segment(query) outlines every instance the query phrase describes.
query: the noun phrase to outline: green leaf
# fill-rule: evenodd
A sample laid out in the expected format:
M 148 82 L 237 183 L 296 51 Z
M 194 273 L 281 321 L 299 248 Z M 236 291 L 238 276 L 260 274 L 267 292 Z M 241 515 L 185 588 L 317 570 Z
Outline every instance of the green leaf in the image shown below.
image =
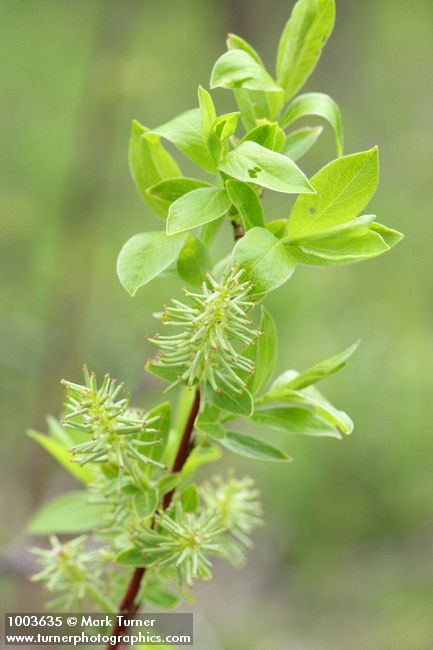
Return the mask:
M 220 386 L 219 392 L 214 391 L 208 384 L 205 392 L 206 400 L 209 402 L 219 408 L 234 414 L 239 415 L 250 416 L 253 411 L 253 400 L 250 392 L 246 388 L 240 393 L 228 390 L 225 386 Z
M 389 228 L 377 222 L 373 222 L 370 226 L 370 230 L 380 235 L 389 248 L 391 248 L 400 242 L 403 238 L 403 234 L 398 231 Z
M 163 137 L 173 144 L 186 155 L 206 170 L 211 172 L 215 172 L 215 164 L 213 159 L 208 150 L 202 130 L 201 113 L 199 108 L 186 111 L 168 122 L 151 131 Z
M 210 84 L 211 89 L 218 87 L 232 89 L 261 90 L 271 92 L 280 92 L 281 89 L 267 72 L 263 65 L 256 60 L 250 53 L 242 49 L 231 49 L 222 55 L 216 62 L 212 70 Z
M 298 0 L 286 25 L 282 34 L 278 50 L 276 67 L 278 84 L 284 88 L 286 100 L 290 99 L 304 84 L 314 69 L 320 56 L 321 51 L 333 29 L 335 17 L 335 7 L 334 0 Z
M 149 489 L 143 490 L 134 496 L 134 503 L 136 511 L 139 517 L 146 519 L 152 517 L 156 510 L 158 506 L 159 502 L 159 495 L 158 490 L 150 488 Z
M 71 474 L 78 480 L 83 483 L 86 484 L 90 483 L 94 477 L 93 472 L 87 467 L 83 467 L 74 461 L 71 452 L 61 443 L 57 440 L 32 430 L 28 430 L 27 435 L 41 445 L 49 453 Z
M 214 130 L 214 124 L 217 116 L 214 104 L 211 95 L 201 86 L 198 87 L 198 95 L 202 126 L 203 135 L 208 149 L 212 157 L 217 164 L 221 156 L 222 148 L 221 142 Z
M 242 143 L 235 149 L 226 154 L 219 165 L 220 170 L 237 179 L 244 182 L 254 183 L 272 190 L 287 193 L 314 193 L 314 189 L 310 184 L 307 178 L 294 162 L 282 154 L 268 150 L 255 142 L 250 141 Z
M 152 606 L 156 608 L 170 609 L 176 607 L 179 602 L 179 598 L 173 593 L 159 586 L 146 586 L 144 593 L 144 601 Z M 159 643 L 156 647 L 162 647 Z M 146 648 L 150 647 L 146 643 Z
M 260 124 L 249 131 L 244 137 L 241 142 L 253 141 L 270 150 L 280 152 L 285 143 L 285 133 L 276 122 L 270 122 L 266 120 L 265 123 Z
M 184 236 L 178 237 L 167 237 L 164 232 L 157 231 L 136 234 L 125 243 L 119 254 L 117 262 L 117 273 L 121 283 L 131 296 L 134 296 L 137 290 L 167 269 L 177 258 L 184 241 Z
M 137 568 L 138 567 L 144 567 L 146 564 L 142 551 L 136 548 L 130 548 L 121 552 L 116 558 L 116 563 L 125 566 Z
M 161 497 L 175 488 L 179 483 L 181 478 L 179 474 L 170 474 L 162 477 L 158 482 L 158 491 Z
M 212 405 L 207 403 L 202 411 L 197 418 L 195 425 L 197 430 L 203 432 L 213 439 L 217 440 L 223 438 L 225 435 L 225 431 L 223 426 L 219 419 L 219 409 Z
M 228 50 L 238 49 L 246 52 L 260 65 L 264 65 L 262 60 L 260 56 L 256 50 L 248 43 L 241 37 L 236 35 L 232 33 L 229 33 L 226 42 Z
M 74 442 L 69 433 L 64 429 L 56 418 L 50 415 L 46 416 L 46 421 L 48 425 L 48 432 L 49 436 L 58 442 L 64 447 L 68 449 L 73 446 Z
M 331 162 L 323 168 L 311 179 L 311 183 L 317 193 L 308 197 L 304 196 L 298 197 L 292 210 L 288 227 L 290 238 L 295 239 L 305 238 L 351 220 L 356 217 L 369 201 L 375 192 L 378 181 L 378 157 L 377 146 L 368 151 L 353 154 L 339 158 Z
M 173 235 L 188 230 L 212 221 L 222 216 L 229 210 L 231 203 L 226 191 L 215 188 L 199 188 L 181 197 L 170 206 L 167 222 L 167 235 Z
M 199 497 L 197 488 L 195 484 L 191 484 L 181 492 L 181 502 L 183 511 L 188 513 L 192 513 L 197 511 L 199 504 Z
M 146 451 L 146 455 L 151 458 L 158 461 L 162 459 L 168 440 L 170 430 L 171 416 L 171 403 L 167 401 L 158 405 L 152 409 L 148 411 L 147 416 L 149 418 L 158 417 L 158 419 L 155 423 L 154 427 L 157 429 L 157 433 L 153 435 L 154 439 L 161 440 L 160 444 L 149 446 Z M 151 434 L 147 433 L 146 436 L 146 440 L 151 440 Z
M 177 269 L 180 276 L 184 281 L 193 286 L 200 287 L 205 278 L 205 274 L 211 269 L 212 263 L 208 248 L 200 240 L 189 234 L 180 252 L 177 264 Z
M 234 90 L 235 95 L 239 105 L 243 112 L 245 108 L 247 114 L 243 116 L 246 129 L 254 128 L 256 118 L 265 117 L 265 118 L 274 119 L 280 110 L 284 99 L 284 92 L 281 88 L 278 92 L 274 91 L 269 92 L 261 90 Z M 237 49 L 245 51 L 257 64 L 263 68 L 264 64 L 256 50 L 242 38 L 230 33 L 226 43 L 229 50 Z
M 253 421 L 283 432 L 295 435 L 321 436 L 330 437 L 341 438 L 341 433 L 325 419 L 308 409 L 284 406 L 277 407 L 268 407 L 256 409 L 252 417 Z
M 282 153 L 283 153 L 295 161 L 299 159 L 312 148 L 323 131 L 323 127 L 319 126 L 317 127 L 307 127 L 293 131 L 286 136 L 285 144 L 282 149 Z
M 314 407 L 319 414 L 340 430 L 344 434 L 349 435 L 353 430 L 353 423 L 350 417 L 343 411 L 336 408 L 313 386 L 309 386 L 300 392 L 305 403 Z
M 174 382 L 179 374 L 177 367 L 165 367 L 158 364 L 156 359 L 152 357 L 153 358 L 148 359 L 145 366 L 146 371 L 161 379 L 170 383 L 170 384 Z
M 107 510 L 106 505 L 92 504 L 88 502 L 89 495 L 87 491 L 81 491 L 72 491 L 55 498 L 47 504 L 43 506 L 31 519 L 28 529 L 31 534 L 38 534 L 45 535 L 57 533 L 60 534 L 70 534 L 88 531 L 100 525 L 104 514 Z
M 154 213 L 161 217 L 165 217 L 165 210 L 157 198 L 151 197 L 145 190 L 165 178 L 180 176 L 181 173 L 177 164 L 160 143 L 160 136 L 154 135 L 137 121 L 133 119 L 129 147 L 129 162 L 131 174 L 135 184 L 143 199 Z
M 181 471 L 181 475 L 182 479 L 189 479 L 197 470 L 201 466 L 209 463 L 216 462 L 221 456 L 221 452 L 216 446 L 198 446 L 193 449 Z
M 343 132 L 341 112 L 335 101 L 328 95 L 321 93 L 308 93 L 296 97 L 289 105 L 281 120 L 282 126 L 285 128 L 297 120 L 305 116 L 318 116 L 327 120 L 334 130 L 336 143 L 337 156 L 341 156 L 343 152 Z
M 279 219 L 266 222 L 265 227 L 268 231 L 272 233 L 276 238 L 281 239 L 285 237 L 287 233 L 287 219 Z
M 302 390 L 296 390 L 283 386 L 279 388 L 272 389 L 257 401 L 257 411 L 262 408 L 261 404 L 272 402 L 283 402 L 292 406 L 300 406 L 306 408 L 314 409 L 318 415 L 322 417 L 329 422 L 332 426 L 336 427 L 344 434 L 349 435 L 353 430 L 353 423 L 349 416 L 344 412 L 337 409 L 313 386 L 309 386 Z M 294 371 L 287 371 L 287 375 L 292 375 Z M 294 372 L 295 376 L 299 373 Z
M 287 281 L 294 271 L 295 265 L 286 249 L 283 240 L 279 240 L 270 232 L 264 228 L 253 228 L 247 232 L 245 236 L 237 242 L 233 250 L 233 263 L 238 265 L 245 269 L 254 286 L 254 294 L 259 295 L 275 289 Z
M 255 460 L 271 462 L 287 462 L 292 459 L 283 451 L 271 445 L 253 437 L 233 432 L 227 432 L 225 438 L 219 441 L 222 446 L 236 454 Z
M 250 91 L 242 89 L 234 89 L 233 92 L 236 102 L 241 114 L 241 119 L 244 126 L 247 131 L 255 127 L 256 125 L 256 116 L 255 107 L 252 100 Z
M 296 246 L 289 247 L 290 254 L 300 263 L 319 266 L 325 266 L 346 264 L 350 264 L 372 258 L 387 252 L 390 248 L 385 242 L 379 234 L 373 231 L 369 231 L 363 234 L 351 233 L 343 234 L 337 237 L 333 234 L 332 236 L 318 240 L 307 241 L 303 243 L 299 242 Z
M 238 122 L 240 116 L 240 112 L 232 112 L 223 114 L 216 118 L 213 124 L 213 130 L 222 143 L 223 142 L 232 135 L 234 134 L 237 128 Z
M 259 328 L 262 334 L 255 343 L 252 356 L 255 364 L 255 372 L 248 383 L 248 386 L 253 395 L 257 394 L 266 386 L 273 373 L 276 361 L 277 349 L 277 333 L 275 323 L 269 312 L 262 306 L 261 309 L 261 318 Z
M 211 187 L 211 184 L 195 179 L 182 177 L 166 179 L 147 189 L 146 193 L 150 196 L 158 201 L 161 208 L 164 207 L 165 211 L 165 216 L 167 216 L 170 205 L 179 198 L 192 190 L 204 187 Z
M 226 180 L 226 187 L 230 200 L 237 210 L 242 220 L 246 232 L 247 231 L 257 226 L 264 226 L 264 218 L 262 206 L 260 200 L 255 192 L 250 185 L 233 179 Z
M 341 352 L 311 367 L 293 378 L 293 371 L 289 371 L 292 375 L 289 379 L 285 373 L 276 379 L 272 386 L 272 390 L 284 387 L 296 390 L 302 389 L 318 382 L 335 373 L 346 366 L 348 360 L 358 347 L 360 342 L 359 340 Z
M 218 219 L 208 223 L 203 226 L 200 232 L 200 239 L 206 246 L 210 246 L 214 241 L 220 230 L 222 226 L 224 221 L 224 217 L 221 217 Z

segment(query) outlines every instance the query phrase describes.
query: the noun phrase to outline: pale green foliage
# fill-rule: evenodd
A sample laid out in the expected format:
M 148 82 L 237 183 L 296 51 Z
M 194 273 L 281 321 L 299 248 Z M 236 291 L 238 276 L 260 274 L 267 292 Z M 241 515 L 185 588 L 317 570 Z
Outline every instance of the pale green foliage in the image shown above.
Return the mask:
M 197 486 L 193 481 L 197 469 L 229 452 L 255 461 L 288 462 L 289 454 L 273 445 L 272 433 L 342 438 L 354 430 L 350 417 L 329 402 L 314 385 L 344 367 L 357 345 L 300 373 L 288 369 L 271 382 L 278 354 L 277 329 L 264 305 L 254 309 L 272 291 L 284 284 L 300 264 L 322 266 L 350 264 L 383 254 L 399 242 L 403 235 L 375 221 L 373 214 L 360 214 L 373 196 L 378 182 L 378 148 L 343 156 L 343 122 L 338 104 L 325 93 L 310 92 L 295 96 L 312 73 L 335 23 L 334 0 L 298 0 L 280 38 L 274 80 L 256 50 L 239 36 L 229 34 L 226 52 L 219 57 L 211 73 L 210 88 L 231 90 L 239 110 L 218 115 L 212 94 L 199 85 L 198 106 L 151 130 L 133 121 L 129 149 L 130 172 L 145 205 L 165 224 L 161 230 L 141 232 L 128 240 L 118 256 L 117 270 L 121 283 L 131 295 L 155 278 L 169 272 L 187 284 L 185 303 L 174 298 L 158 317 L 169 334 L 157 334 L 149 340 L 162 351 L 146 368 L 169 384 L 168 388 L 182 387 L 174 419 L 169 401 L 145 411 L 131 407 L 129 399 L 107 374 L 100 387 L 85 368 L 85 385 L 67 382 L 67 401 L 62 426 L 51 417 L 48 435 L 28 432 L 86 488 L 58 497 L 36 514 L 30 525 L 33 534 L 92 532 L 90 552 L 82 536 L 63 545 L 53 536 L 51 550 L 36 550 L 43 570 L 35 577 L 61 596 L 59 606 L 71 607 L 84 598 L 112 612 L 134 566 L 146 568 L 140 595 L 156 607 L 175 607 L 193 581 L 210 577 L 211 557 L 220 556 L 235 564 L 242 562 L 252 529 L 261 523 L 261 508 L 252 479 L 218 478 Z M 324 119 L 334 130 L 337 156 L 309 179 L 296 163 L 315 144 L 324 127 L 303 125 L 293 130 L 294 123 L 303 117 Z M 299 195 L 281 219 L 266 215 L 262 198 L 268 191 L 279 192 L 283 202 L 289 193 Z M 227 221 L 237 242 L 227 247 L 221 260 L 212 259 L 212 243 Z M 178 162 L 164 147 L 165 140 L 199 166 L 206 175 L 184 176 Z M 245 417 L 257 428 L 254 436 L 246 432 Z
M 337 155 L 341 156 L 343 152 L 343 130 L 341 113 L 339 108 L 335 101 L 329 96 L 323 93 L 307 93 L 297 97 L 290 103 L 281 119 L 282 124 L 285 128 L 302 117 L 311 115 L 323 117 L 334 128 L 336 143 Z
M 294 8 L 290 19 L 287 23 L 282 35 L 279 46 L 276 66 L 278 83 L 284 88 L 286 99 L 290 99 L 303 85 L 313 70 L 321 53 L 321 51 L 333 28 L 335 17 L 335 7 L 334 0 L 299 0 Z

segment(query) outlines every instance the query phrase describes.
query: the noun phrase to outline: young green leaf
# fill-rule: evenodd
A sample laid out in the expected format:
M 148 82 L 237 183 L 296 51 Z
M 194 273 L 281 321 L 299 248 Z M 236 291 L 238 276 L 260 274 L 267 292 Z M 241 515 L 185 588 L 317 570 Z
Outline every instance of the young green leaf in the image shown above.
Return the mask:
M 302 242 L 302 241 L 288 247 L 289 252 L 299 263 L 318 266 L 344 265 L 354 263 L 378 256 L 390 250 L 390 248 L 379 234 L 373 231 L 369 231 L 363 234 L 353 233 L 346 233 L 337 235 L 333 234 L 328 237 L 324 237 L 320 239 Z
M 208 223 L 203 225 L 200 232 L 200 239 L 206 246 L 210 246 L 214 241 L 220 230 L 222 226 L 224 221 L 224 217 L 220 217 L 220 218 Z
M 87 491 L 72 491 L 55 498 L 43 506 L 32 518 L 28 527 L 30 534 L 44 535 L 56 533 L 61 534 L 68 534 L 84 532 L 101 525 L 103 516 L 107 511 L 107 507 L 104 505 L 89 503 L 89 496 Z
M 151 131 L 163 137 L 173 144 L 186 155 L 206 170 L 211 172 L 215 172 L 215 164 L 213 159 L 208 150 L 202 130 L 202 123 L 201 110 L 199 108 L 186 111 L 168 122 Z
M 336 159 L 325 166 L 310 180 L 316 194 L 307 197 L 303 196 L 298 197 L 293 207 L 290 218 L 288 228 L 291 239 L 306 237 L 349 221 L 356 217 L 369 201 L 373 195 L 377 186 L 379 169 L 377 147 L 367 151 L 353 154 Z
M 64 429 L 56 418 L 50 415 L 45 418 L 48 426 L 48 433 L 50 437 L 60 443 L 64 448 L 70 448 L 74 443 L 74 441 L 67 431 Z
M 280 110 L 284 100 L 284 92 L 281 88 L 278 92 L 261 90 L 234 90 L 235 96 L 242 110 L 247 109 L 247 118 L 244 122 L 247 129 L 253 128 L 256 118 L 262 118 L 275 119 Z M 236 49 L 244 51 L 248 54 L 263 68 L 264 64 L 256 50 L 242 38 L 232 34 L 230 34 L 227 40 L 227 46 L 230 51 Z M 243 97 L 240 93 L 244 93 Z
M 214 104 L 211 95 L 201 86 L 199 86 L 198 93 L 199 104 L 201 116 L 202 128 L 204 139 L 211 155 L 217 164 L 220 158 L 222 149 L 221 142 L 214 130 L 214 124 L 217 116 Z
M 160 461 L 162 458 L 168 442 L 171 420 L 171 402 L 165 402 L 148 411 L 147 416 L 149 420 L 157 416 L 158 420 L 154 423 L 158 433 L 154 434 L 154 438 L 159 440 L 160 444 L 149 446 L 146 451 L 146 455 L 150 458 L 156 461 Z M 150 439 L 150 435 L 148 434 L 145 438 Z
M 232 112 L 230 113 L 226 113 L 219 116 L 215 119 L 213 125 L 213 129 L 215 133 L 221 142 L 223 142 L 228 138 L 234 134 L 237 128 L 238 122 L 240 116 L 240 112 Z
M 298 0 L 286 25 L 282 34 L 278 50 L 276 67 L 278 84 L 284 88 L 287 101 L 303 86 L 315 67 L 320 56 L 321 51 L 333 29 L 335 17 L 335 5 L 334 0 Z
M 373 222 L 370 226 L 370 230 L 380 235 L 381 237 L 387 245 L 387 246 L 391 248 L 400 242 L 403 237 L 403 234 L 396 230 L 387 227 L 377 222 Z
M 143 199 L 154 213 L 163 218 L 166 216 L 165 209 L 160 203 L 158 199 L 149 195 L 146 190 L 160 181 L 165 178 L 181 176 L 180 168 L 173 159 L 163 147 L 160 142 L 159 136 L 154 135 L 137 121 L 133 119 L 129 147 L 129 162 L 131 174 L 135 184 Z
M 301 373 L 293 377 L 293 371 L 289 371 L 289 376 L 285 373 L 276 379 L 271 388 L 272 391 L 278 388 L 287 388 L 299 390 L 316 383 L 335 373 L 346 366 L 348 360 L 359 346 L 360 341 L 358 340 L 342 352 L 327 359 L 313 366 Z
M 139 491 L 134 497 L 134 502 L 135 510 L 139 517 L 143 519 L 148 519 L 154 515 L 158 506 L 159 502 L 159 494 L 157 489 L 153 488 L 148 489 Z
M 262 333 L 252 350 L 252 358 L 255 364 L 255 372 L 248 383 L 249 390 L 254 395 L 260 392 L 267 384 L 273 373 L 276 361 L 277 349 L 277 333 L 275 323 L 269 312 L 262 306 L 261 309 L 261 318 L 259 328 Z
M 196 429 L 207 434 L 210 437 L 217 440 L 225 437 L 225 431 L 223 425 L 219 420 L 219 409 L 211 404 L 206 404 L 203 410 L 196 419 Z
M 240 49 L 231 49 L 225 53 L 218 59 L 213 68 L 211 75 L 210 85 L 211 89 L 218 87 L 232 89 L 261 90 L 271 92 L 280 92 L 281 89 L 267 72 L 263 65 L 253 58 L 251 54 L 244 50 Z
M 251 394 L 246 388 L 241 392 L 232 391 L 227 389 L 225 385 L 221 385 L 219 392 L 214 391 L 210 385 L 206 385 L 206 399 L 213 405 L 230 413 L 237 415 L 250 416 L 253 411 L 253 399 Z
M 268 462 L 287 462 L 292 459 L 283 451 L 275 447 L 256 438 L 238 433 L 232 432 L 227 432 L 225 438 L 218 442 L 227 449 L 237 454 L 251 459 Z
M 196 179 L 182 177 L 166 179 L 147 189 L 145 193 L 158 201 L 162 211 L 163 206 L 165 211 L 165 216 L 167 216 L 170 205 L 179 198 L 185 194 L 195 189 L 212 186 L 210 184 Z
M 265 227 L 268 231 L 272 233 L 276 238 L 280 239 L 284 238 L 287 234 L 287 219 L 279 219 L 266 222 Z
M 178 596 L 172 592 L 165 589 L 160 586 L 146 586 L 144 596 L 145 601 L 155 608 L 170 609 L 176 607 L 179 602 Z M 165 646 L 161 649 L 161 645 L 159 643 L 160 650 L 165 650 L 164 647 L 168 650 L 173 646 Z M 153 646 L 146 644 L 148 648 Z
M 251 95 L 251 91 L 240 88 L 238 89 L 233 89 L 233 93 L 238 107 L 240 112 L 241 119 L 246 131 L 253 129 L 256 125 L 257 118 L 254 104 Z
M 256 50 L 248 43 L 242 38 L 232 33 L 229 33 L 227 39 L 226 38 L 227 49 L 230 50 L 236 49 L 245 51 L 260 65 L 264 65 L 262 60 L 260 56 Z
M 181 478 L 179 474 L 169 474 L 162 477 L 158 482 L 157 486 L 160 497 L 164 496 L 168 492 L 175 488 L 179 483 Z
M 295 163 L 282 154 L 268 150 L 255 142 L 249 141 L 242 143 L 235 149 L 227 153 L 219 164 L 219 169 L 228 175 L 243 182 L 253 183 L 272 190 L 285 193 L 305 193 L 310 194 L 315 192 L 307 178 Z
M 29 429 L 26 434 L 41 445 L 49 453 L 71 474 L 78 480 L 86 485 L 94 479 L 94 474 L 88 466 L 84 467 L 73 461 L 72 453 L 61 443 L 57 440 Z
M 194 448 L 190 454 L 181 471 L 181 476 L 182 482 L 190 479 L 201 466 L 215 462 L 221 458 L 221 450 L 214 446 L 203 446 L 201 445 Z
M 256 193 L 250 185 L 233 179 L 226 180 L 226 187 L 230 200 L 237 210 L 242 220 L 245 232 L 257 226 L 261 227 L 264 226 L 264 217 L 261 203 Z
M 337 152 L 337 156 L 341 156 L 343 152 L 343 132 L 341 112 L 335 101 L 328 95 L 321 93 L 307 93 L 297 97 L 290 103 L 281 120 L 281 125 L 285 128 L 297 120 L 305 116 L 318 116 L 327 120 L 334 130 Z
M 260 295 L 275 289 L 288 280 L 294 270 L 295 265 L 286 248 L 283 241 L 278 239 L 265 228 L 253 228 L 247 232 L 243 238 L 239 240 L 233 250 L 233 263 L 237 264 L 246 270 L 249 279 L 253 282 L 255 295 Z
M 276 122 L 269 122 L 267 120 L 255 127 L 246 134 L 242 140 L 242 142 L 251 141 L 255 142 L 266 148 L 279 153 L 285 144 L 285 133 Z
M 182 508 L 184 512 L 191 513 L 196 512 L 198 508 L 199 504 L 199 497 L 197 488 L 195 484 L 190 484 L 187 488 L 183 490 L 181 494 L 181 498 Z
M 188 193 L 181 197 L 170 206 L 167 222 L 167 235 L 173 235 L 196 227 L 212 221 L 222 216 L 229 210 L 231 203 L 226 191 L 215 188 L 199 188 Z
M 275 407 L 261 407 L 256 409 L 252 417 L 253 421 L 283 432 L 295 435 L 322 436 L 329 437 L 342 438 L 341 433 L 328 421 L 322 417 L 308 409 L 302 408 L 283 406 Z
M 177 264 L 177 269 L 181 278 L 190 285 L 200 287 L 205 278 L 205 274 L 212 268 L 212 262 L 208 248 L 200 240 L 189 234 L 180 252 Z
M 323 131 L 323 127 L 319 126 L 317 127 L 306 127 L 292 132 L 287 135 L 281 152 L 283 153 L 295 161 L 300 158 L 312 148 Z
M 146 563 L 142 551 L 139 549 L 131 547 L 119 553 L 115 560 L 117 564 L 121 565 L 135 568 L 140 567 L 144 567 Z
M 121 283 L 131 296 L 134 296 L 137 290 L 157 276 L 175 261 L 184 242 L 185 236 L 169 237 L 163 232 L 156 231 L 136 234 L 125 243 L 119 254 L 117 262 L 117 273 Z
M 262 405 L 271 402 L 282 402 L 287 405 L 312 409 L 318 414 L 343 433 L 349 435 L 353 430 L 353 422 L 346 413 L 337 409 L 313 386 L 309 386 L 301 390 L 296 390 L 283 386 L 280 388 L 273 388 L 257 400 L 257 410 L 260 410 Z M 293 372 L 289 371 L 286 374 Z

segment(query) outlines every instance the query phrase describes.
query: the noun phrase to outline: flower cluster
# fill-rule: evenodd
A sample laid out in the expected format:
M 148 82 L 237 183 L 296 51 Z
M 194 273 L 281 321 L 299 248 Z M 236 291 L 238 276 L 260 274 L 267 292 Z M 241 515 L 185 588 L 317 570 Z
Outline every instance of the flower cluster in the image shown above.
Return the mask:
M 75 430 L 83 431 L 89 434 L 90 440 L 75 445 L 71 450 L 79 464 L 94 463 L 107 463 L 122 470 L 127 469 L 139 484 L 140 478 L 137 466 L 150 464 L 160 467 L 165 466 L 144 453 L 145 449 L 159 444 L 158 431 L 154 426 L 159 417 L 148 418 L 139 409 L 131 409 L 128 395 L 121 396 L 124 384 L 119 384 L 106 373 L 102 385 L 98 387 L 95 373 L 89 373 L 87 367 L 84 366 L 85 385 L 80 385 L 62 379 L 67 389 L 65 408 L 67 412 L 62 422 L 63 426 Z
M 231 391 L 240 392 L 247 386 L 243 376 L 254 373 L 254 364 L 250 359 L 240 353 L 238 348 L 244 349 L 253 343 L 260 334 L 247 314 L 255 304 L 250 297 L 253 283 L 241 280 L 244 270 L 231 269 L 219 284 L 210 274 L 206 274 L 208 283 L 203 282 L 201 294 L 183 290 L 192 303 L 188 305 L 173 299 L 170 306 L 166 306 L 160 318 L 165 326 L 179 328 L 181 332 L 171 335 L 156 335 L 148 340 L 162 350 L 159 356 L 148 363 L 150 367 L 174 370 L 176 378 L 169 388 L 185 382 L 189 386 L 202 382 L 208 383 L 214 391 L 220 392 L 222 384 Z
M 142 526 L 132 532 L 132 542 L 140 550 L 147 567 L 156 567 L 158 571 L 175 566 L 182 582 L 191 587 L 194 580 L 211 578 L 211 557 L 222 557 L 235 566 L 241 564 L 244 558 L 242 546 L 251 547 L 251 541 L 247 535 L 255 527 L 261 524 L 261 505 L 258 499 L 258 492 L 251 478 L 237 480 L 230 476 L 226 483 L 222 477 L 215 478 L 213 484 L 207 483 L 198 490 L 203 507 L 193 512 L 186 512 L 182 507 L 181 498 L 176 498 L 171 508 L 166 511 L 159 511 L 155 516 L 153 528 Z
M 251 541 L 248 536 L 252 529 L 262 524 L 262 508 L 259 499 L 259 493 L 252 478 L 247 476 L 241 479 L 236 479 L 230 471 L 227 481 L 222 476 L 216 476 L 210 481 L 205 482 L 201 487 L 201 496 L 206 507 L 212 512 L 217 512 L 221 522 L 232 534 L 236 539 L 246 546 L 250 545 Z
M 57 593 L 58 597 L 50 602 L 51 607 L 58 607 L 68 610 L 78 603 L 89 597 L 106 611 L 115 611 L 115 605 L 105 596 L 102 577 L 104 562 L 103 555 L 98 551 L 85 551 L 87 537 L 84 535 L 62 544 L 55 535 L 50 537 L 51 549 L 33 548 L 32 552 L 37 556 L 37 562 L 42 569 L 31 577 L 33 581 L 43 581 L 48 591 Z

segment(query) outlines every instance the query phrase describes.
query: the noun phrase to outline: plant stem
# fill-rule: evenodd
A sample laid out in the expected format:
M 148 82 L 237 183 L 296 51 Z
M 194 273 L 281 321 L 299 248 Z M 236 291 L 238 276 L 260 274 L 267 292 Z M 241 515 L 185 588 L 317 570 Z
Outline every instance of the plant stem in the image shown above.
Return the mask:
M 172 469 L 172 474 L 181 471 L 192 449 L 193 445 L 191 439 L 194 428 L 195 421 L 199 411 L 200 403 L 200 393 L 197 387 L 195 394 L 194 400 L 185 426 Z M 137 601 L 137 597 L 143 577 L 146 571 L 146 567 L 137 567 L 134 572 L 118 609 L 118 614 L 132 615 L 136 613 L 140 605 Z M 111 636 L 120 637 L 126 632 L 125 626 L 116 622 Z M 162 504 L 163 509 L 167 509 L 169 506 L 173 497 L 175 489 L 173 489 L 164 496 Z M 124 642 L 120 639 L 114 646 L 108 643 L 107 650 L 114 649 L 121 650 L 125 647 Z

